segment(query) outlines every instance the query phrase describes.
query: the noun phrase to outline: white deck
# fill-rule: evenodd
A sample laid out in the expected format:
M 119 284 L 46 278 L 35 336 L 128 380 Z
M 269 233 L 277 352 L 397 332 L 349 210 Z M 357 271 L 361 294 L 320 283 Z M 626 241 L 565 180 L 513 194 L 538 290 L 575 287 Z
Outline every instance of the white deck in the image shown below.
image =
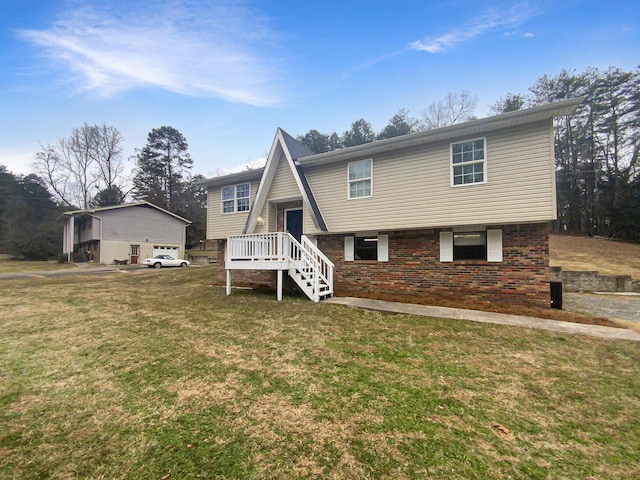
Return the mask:
M 310 299 L 316 302 L 333 294 L 333 270 L 334 264 L 306 237 L 302 235 L 302 242 L 299 242 L 289 234 L 284 232 L 275 232 L 263 234 L 240 235 L 228 237 L 225 261 L 225 268 L 227 272 L 227 295 L 231 292 L 231 270 L 267 270 L 278 271 L 278 299 L 282 299 L 282 272 L 286 271 Z

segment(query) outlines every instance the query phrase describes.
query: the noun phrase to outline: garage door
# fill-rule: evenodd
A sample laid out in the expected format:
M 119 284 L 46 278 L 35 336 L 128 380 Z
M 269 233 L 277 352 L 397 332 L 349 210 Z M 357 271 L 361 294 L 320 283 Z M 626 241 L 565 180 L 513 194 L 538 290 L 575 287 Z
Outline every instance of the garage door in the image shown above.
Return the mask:
M 153 256 L 160 255 L 169 255 L 176 259 L 179 258 L 178 253 L 180 252 L 179 251 L 178 247 L 160 246 L 154 246 L 153 251 Z

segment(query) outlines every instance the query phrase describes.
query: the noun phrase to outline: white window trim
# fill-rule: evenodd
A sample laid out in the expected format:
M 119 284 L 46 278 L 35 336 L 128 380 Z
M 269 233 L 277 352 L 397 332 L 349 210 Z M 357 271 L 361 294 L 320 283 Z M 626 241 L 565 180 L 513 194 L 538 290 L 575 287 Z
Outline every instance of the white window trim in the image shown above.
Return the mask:
M 231 185 L 226 185 L 222 186 L 220 190 L 221 208 L 221 215 L 227 215 L 239 213 L 249 213 L 251 209 L 251 182 L 244 182 L 239 184 Z M 238 202 L 239 198 L 237 195 L 237 186 L 247 185 L 250 187 L 248 188 L 249 196 L 247 197 L 240 197 L 240 199 L 248 198 L 249 202 L 249 208 L 246 210 L 238 211 Z M 233 187 L 234 195 L 233 199 L 224 199 L 223 196 L 223 189 Z M 233 200 L 233 211 L 227 212 L 224 211 L 224 203 L 232 201 Z
M 347 166 L 347 200 L 357 200 L 365 198 L 371 198 L 373 195 L 373 159 L 365 159 L 356 161 L 353 162 L 349 162 Z M 362 179 L 352 180 L 349 177 L 349 169 L 352 164 L 362 163 L 365 162 L 370 162 L 370 170 L 371 174 L 370 177 Z M 364 196 L 355 197 L 351 197 L 351 189 L 350 187 L 352 182 L 362 181 L 368 179 L 370 182 L 370 195 Z
M 355 238 L 365 236 L 370 237 L 377 236 L 377 262 L 389 262 L 389 256 L 388 252 L 389 246 L 388 235 L 375 233 L 373 234 L 368 233 L 366 234 L 358 234 L 355 236 L 350 236 L 344 237 L 344 262 L 351 262 L 355 261 Z
M 450 143 L 449 153 L 450 173 L 450 186 L 455 188 L 462 187 L 466 187 L 476 185 L 481 185 L 487 183 L 488 177 L 487 161 L 488 157 L 487 146 L 487 141 L 486 137 L 479 137 L 475 138 L 458 141 Z M 483 140 L 484 144 L 484 156 L 483 160 L 474 161 L 455 164 L 453 162 L 453 145 L 464 143 L 477 141 L 478 140 Z M 470 183 L 454 184 L 454 166 L 469 165 L 479 163 L 483 163 L 483 181 Z

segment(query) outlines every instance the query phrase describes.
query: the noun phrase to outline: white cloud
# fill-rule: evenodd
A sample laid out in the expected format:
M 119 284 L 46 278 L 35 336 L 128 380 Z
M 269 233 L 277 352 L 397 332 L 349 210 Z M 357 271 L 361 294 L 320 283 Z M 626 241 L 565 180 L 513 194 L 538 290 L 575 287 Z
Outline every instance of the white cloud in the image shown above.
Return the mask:
M 25 175 L 34 173 L 33 162 L 34 164 L 36 150 L 30 150 L 27 146 L 23 149 L 11 149 L 0 151 L 0 164 L 6 167 L 8 171 L 16 175 Z
M 534 34 L 530 32 L 526 32 L 522 34 L 522 38 L 530 38 L 534 37 Z
M 282 100 L 277 92 L 276 67 L 271 59 L 274 36 L 253 12 L 226 2 L 208 2 L 168 0 L 146 2 L 109 2 L 108 8 L 87 2 L 73 11 L 63 12 L 59 21 L 49 28 L 42 30 L 23 30 L 18 32 L 22 38 L 42 48 L 44 53 L 58 65 L 66 67 L 82 90 L 93 91 L 103 96 L 111 96 L 130 89 L 141 87 L 154 87 L 189 96 L 220 98 L 227 101 L 262 106 L 278 104 Z
M 243 164 L 234 166 L 229 168 L 218 168 L 213 171 L 208 175 L 212 177 L 228 175 L 233 173 L 237 173 L 251 169 L 251 170 L 261 168 L 266 165 L 267 158 L 263 157 L 258 157 Z
M 473 39 L 483 34 L 494 31 L 499 28 L 512 27 L 520 24 L 538 13 L 536 8 L 529 4 L 524 3 L 502 8 L 495 8 L 485 15 L 476 18 L 448 32 L 434 36 L 427 36 L 410 44 L 410 48 L 419 51 L 425 51 L 429 53 L 440 53 L 452 50 L 457 46 Z M 509 37 L 515 33 L 510 31 L 503 34 Z

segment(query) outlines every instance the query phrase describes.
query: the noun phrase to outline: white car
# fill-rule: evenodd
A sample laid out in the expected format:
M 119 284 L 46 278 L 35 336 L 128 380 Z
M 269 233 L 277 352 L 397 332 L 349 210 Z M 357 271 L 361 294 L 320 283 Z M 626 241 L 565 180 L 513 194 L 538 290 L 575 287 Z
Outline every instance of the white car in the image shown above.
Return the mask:
M 152 258 L 147 258 L 143 260 L 143 264 L 148 266 L 150 268 L 173 267 L 186 267 L 190 265 L 190 261 L 180 259 L 176 259 L 169 255 L 157 255 Z

